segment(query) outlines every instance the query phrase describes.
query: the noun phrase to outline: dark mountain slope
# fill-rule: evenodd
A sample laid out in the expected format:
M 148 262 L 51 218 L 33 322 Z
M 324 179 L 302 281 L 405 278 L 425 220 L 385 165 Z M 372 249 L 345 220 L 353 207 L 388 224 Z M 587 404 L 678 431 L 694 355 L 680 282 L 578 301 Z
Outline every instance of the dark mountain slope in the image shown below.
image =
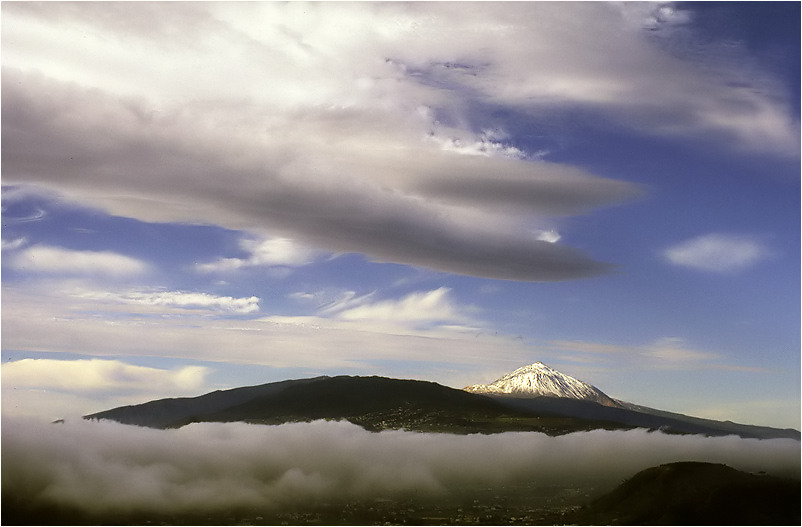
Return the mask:
M 621 402 L 619 407 L 606 406 L 593 401 L 562 397 L 526 396 L 503 394 L 480 394 L 449 388 L 432 382 L 376 377 L 323 377 L 292 380 L 214 392 L 194 398 L 163 399 L 138 405 L 121 407 L 86 416 L 91 419 L 111 419 L 122 423 L 159 428 L 179 427 L 194 422 L 219 422 L 242 421 L 267 424 L 325 419 L 348 420 L 369 430 L 398 429 L 455 433 L 521 431 L 538 431 L 553 435 L 597 428 L 614 429 L 644 428 L 673 433 L 713 435 L 736 435 L 755 438 L 788 438 L 799 440 L 800 432 L 708 420 L 660 411 Z
M 597 499 L 574 516 L 565 519 L 571 523 L 604 525 L 800 525 L 800 481 L 746 473 L 724 465 L 694 462 L 680 462 L 653 467 L 640 472 L 609 493 Z
M 528 410 L 509 407 L 492 398 L 446 387 L 432 382 L 374 377 L 337 376 L 285 382 L 216 392 L 195 398 L 161 400 L 134 406 L 122 407 L 86 416 L 90 419 L 109 419 L 128 424 L 161 428 L 181 426 L 195 422 L 225 422 L 240 421 L 265 424 L 274 424 L 322 419 L 348 420 L 369 430 L 400 429 L 433 432 L 466 433 L 489 433 L 509 431 L 536 431 L 554 435 L 598 428 L 616 429 L 629 428 L 623 425 L 593 420 L 542 414 Z
M 346 419 L 369 430 L 396 429 L 401 428 L 420 431 L 461 433 L 515 431 L 538 431 L 550 434 L 558 434 L 595 428 L 623 428 L 610 423 L 544 415 L 534 412 L 506 407 L 494 399 L 446 387 L 433 382 L 395 379 L 380 377 L 360 377 L 338 376 L 303 385 L 291 386 L 279 393 L 258 397 L 242 404 L 198 419 L 204 421 L 244 421 L 269 424 L 318 419 Z
M 723 432 L 739 435 L 743 437 L 751 437 L 764 439 L 773 438 L 787 438 L 800 440 L 800 432 L 790 428 L 782 429 L 765 426 L 750 425 L 726 421 L 719 421 L 689 416 L 619 401 L 624 408 L 643 414 L 681 422 L 685 426 L 697 426 L 710 428 L 712 427 Z
M 296 416 L 305 419 L 333 418 L 381 412 L 389 408 L 406 408 L 418 410 L 436 409 L 445 411 L 464 410 L 497 412 L 500 405 L 484 397 L 477 398 L 459 390 L 455 390 L 432 382 L 394 379 L 375 376 L 369 377 L 338 376 L 303 385 L 290 386 L 279 393 L 261 395 L 241 404 L 208 416 L 212 420 L 228 420 L 232 421 L 265 419 Z
M 732 423 L 692 417 L 679 414 L 655 410 L 622 402 L 620 409 L 599 404 L 592 401 L 552 397 L 520 397 L 493 395 L 498 401 L 510 407 L 543 415 L 557 415 L 582 419 L 597 420 L 617 423 L 631 427 L 658 429 L 668 433 L 697 434 L 717 436 L 728 435 L 737 435 L 748 438 L 787 438 L 800 440 L 800 433 L 792 429 L 781 429 Z
M 116 421 L 121 423 L 156 428 L 167 428 L 179 426 L 187 422 L 191 422 L 194 417 L 221 411 L 240 404 L 258 397 L 278 393 L 291 386 L 302 385 L 320 380 L 327 377 L 317 377 L 308 379 L 288 380 L 260 385 L 215 391 L 198 397 L 170 398 L 152 401 L 137 405 L 124 406 L 84 416 L 87 419 L 107 419 Z

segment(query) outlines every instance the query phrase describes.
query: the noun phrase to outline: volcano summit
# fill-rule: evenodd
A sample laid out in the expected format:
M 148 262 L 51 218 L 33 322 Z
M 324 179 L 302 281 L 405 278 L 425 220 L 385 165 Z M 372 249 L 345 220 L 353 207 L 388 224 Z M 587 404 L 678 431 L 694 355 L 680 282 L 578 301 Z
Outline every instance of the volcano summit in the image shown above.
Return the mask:
M 522 367 L 506 375 L 487 385 L 478 384 L 465 387 L 464 390 L 473 393 L 489 395 L 502 395 L 524 397 L 555 397 L 591 401 L 605 406 L 616 407 L 622 407 L 617 402 L 595 387 L 551 368 L 540 362 Z

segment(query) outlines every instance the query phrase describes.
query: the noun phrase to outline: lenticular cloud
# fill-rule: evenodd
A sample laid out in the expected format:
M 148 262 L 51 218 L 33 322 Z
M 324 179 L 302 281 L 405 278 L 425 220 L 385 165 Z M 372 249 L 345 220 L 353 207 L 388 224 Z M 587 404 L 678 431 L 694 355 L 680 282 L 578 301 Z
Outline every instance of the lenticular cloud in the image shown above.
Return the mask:
M 534 433 L 460 436 L 393 431 L 371 433 L 347 422 L 317 422 L 267 426 L 232 423 L 195 424 L 176 430 L 156 430 L 104 422 L 69 422 L 58 425 L 3 419 L 2 488 L 15 490 L 31 502 L 74 506 L 93 512 L 137 510 L 158 512 L 213 511 L 242 506 L 257 506 L 274 509 L 315 500 L 330 502 L 365 498 L 446 497 L 472 488 L 521 483 L 550 485 L 565 484 L 612 486 L 640 470 L 662 463 L 691 460 L 725 463 L 738 469 L 799 477 L 799 443 L 792 440 L 751 440 L 729 437 L 672 436 L 640 430 L 584 432 L 555 437 Z

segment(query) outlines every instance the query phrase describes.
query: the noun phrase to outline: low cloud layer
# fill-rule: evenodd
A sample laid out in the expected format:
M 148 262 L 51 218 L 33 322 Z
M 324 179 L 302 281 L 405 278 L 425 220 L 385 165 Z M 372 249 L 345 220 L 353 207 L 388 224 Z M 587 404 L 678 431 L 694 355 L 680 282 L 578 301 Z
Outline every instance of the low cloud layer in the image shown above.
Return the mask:
M 799 443 L 792 440 L 749 440 L 732 437 L 673 436 L 636 430 L 625 432 L 594 431 L 554 437 L 533 433 L 461 436 L 399 432 L 370 433 L 348 423 L 323 421 L 275 426 L 209 423 L 192 425 L 176 430 L 155 430 L 102 422 L 69 421 L 56 425 L 3 418 L 2 486 L 34 502 L 72 505 L 88 511 L 112 512 L 136 510 L 155 512 L 214 511 L 252 505 L 274 510 L 293 504 L 361 498 L 446 497 L 477 488 L 521 482 L 612 486 L 642 469 L 662 463 L 691 460 L 724 463 L 744 471 L 761 471 L 792 477 L 799 477 Z

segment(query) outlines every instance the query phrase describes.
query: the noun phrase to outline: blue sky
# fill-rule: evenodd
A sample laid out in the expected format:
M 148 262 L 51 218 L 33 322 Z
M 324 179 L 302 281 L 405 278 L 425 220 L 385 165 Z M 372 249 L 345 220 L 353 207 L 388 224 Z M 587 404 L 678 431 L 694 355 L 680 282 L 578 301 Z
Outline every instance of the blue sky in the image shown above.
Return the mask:
M 630 402 L 699 416 L 784 427 L 800 427 L 799 3 L 330 3 L 122 3 L 4 3 L 2 26 L 2 151 L 3 211 L 2 295 L 3 413 L 55 418 L 163 397 L 195 395 L 215 389 L 323 374 L 381 375 L 432 380 L 455 387 L 488 382 L 524 364 L 540 361 Z

